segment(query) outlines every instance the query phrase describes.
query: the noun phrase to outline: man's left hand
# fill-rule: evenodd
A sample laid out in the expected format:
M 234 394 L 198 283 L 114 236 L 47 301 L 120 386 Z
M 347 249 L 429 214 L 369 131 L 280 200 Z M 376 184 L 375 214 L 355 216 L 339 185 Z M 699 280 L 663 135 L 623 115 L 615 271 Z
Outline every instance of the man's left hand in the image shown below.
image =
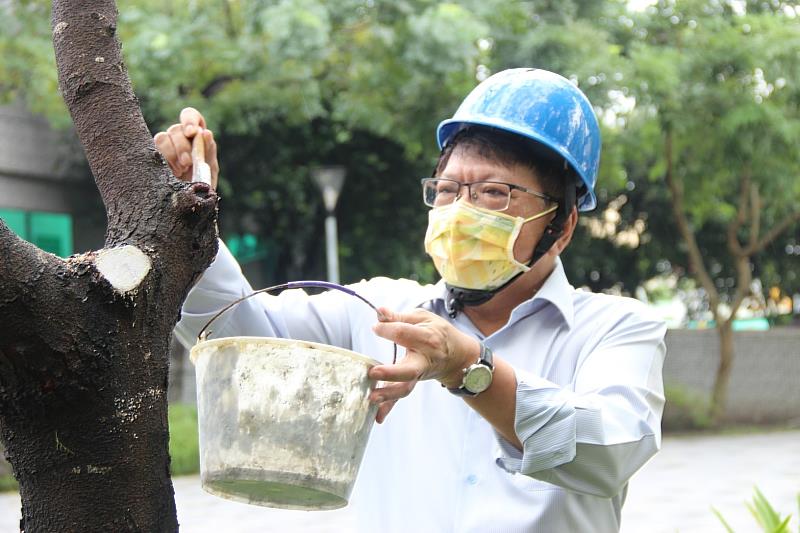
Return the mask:
M 376 334 L 406 348 L 406 355 L 397 365 L 381 365 L 373 367 L 368 374 L 369 378 L 390 383 L 373 391 L 369 400 L 380 405 L 375 421 L 381 424 L 398 399 L 408 396 L 419 380 L 436 379 L 449 388 L 461 385 L 463 370 L 478 359 L 480 352 L 480 345 L 478 340 L 460 331 L 444 319 L 426 310 L 417 309 L 407 313 L 396 313 L 382 307 L 379 311 L 383 319 L 372 328 Z

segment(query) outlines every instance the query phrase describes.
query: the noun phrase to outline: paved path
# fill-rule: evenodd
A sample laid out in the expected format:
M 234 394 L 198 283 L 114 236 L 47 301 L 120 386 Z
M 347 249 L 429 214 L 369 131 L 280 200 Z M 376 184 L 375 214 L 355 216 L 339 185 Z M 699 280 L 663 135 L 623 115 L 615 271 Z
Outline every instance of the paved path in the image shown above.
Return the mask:
M 758 531 L 758 527 L 743 503 L 750 500 L 756 484 L 782 514 L 795 515 L 789 531 L 797 531 L 800 526 L 796 497 L 800 490 L 800 430 L 745 435 L 666 437 L 661 452 L 633 477 L 630 486 L 628 500 L 624 508 L 622 533 L 724 533 L 724 529 L 711 511 L 711 506 L 716 507 L 738 533 Z M 207 494 L 200 489 L 198 477 L 191 476 L 174 479 L 179 520 L 185 533 L 259 533 L 265 531 L 312 533 L 345 533 L 352 530 L 352 522 L 348 509 L 325 512 L 301 512 L 276 510 L 230 502 Z M 0 498 L 0 533 L 16 532 L 19 519 L 19 500 L 16 494 L 2 494 Z

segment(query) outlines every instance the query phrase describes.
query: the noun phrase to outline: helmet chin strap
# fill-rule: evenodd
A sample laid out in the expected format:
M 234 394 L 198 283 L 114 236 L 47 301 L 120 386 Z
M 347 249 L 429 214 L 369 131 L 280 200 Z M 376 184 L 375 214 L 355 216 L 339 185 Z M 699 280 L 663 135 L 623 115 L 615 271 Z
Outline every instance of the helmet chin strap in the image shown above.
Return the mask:
M 570 183 L 565 188 L 564 200 L 558 204 L 554 217 L 547 226 L 542 236 L 534 249 L 533 255 L 527 266 L 532 267 L 534 263 L 544 256 L 547 252 L 563 234 L 564 226 L 575 204 L 576 189 L 574 185 Z M 448 315 L 454 319 L 465 306 L 475 306 L 485 303 L 516 280 L 524 272 L 520 272 L 500 287 L 492 290 L 469 289 L 457 287 L 446 284 L 447 292 L 445 299 L 445 307 Z

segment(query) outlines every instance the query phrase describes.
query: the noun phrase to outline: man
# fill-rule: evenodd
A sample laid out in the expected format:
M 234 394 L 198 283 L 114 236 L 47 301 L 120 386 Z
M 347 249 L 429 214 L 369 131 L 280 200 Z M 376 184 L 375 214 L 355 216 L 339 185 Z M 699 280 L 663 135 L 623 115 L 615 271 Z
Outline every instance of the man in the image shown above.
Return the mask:
M 299 338 L 341 346 L 390 363 L 393 341 L 406 349 L 399 363 L 373 367 L 369 376 L 386 384 L 372 393 L 371 400 L 380 404 L 377 421 L 389 421 L 373 430 L 351 501 L 364 531 L 470 531 L 617 532 L 628 480 L 660 447 L 660 419 L 664 400 L 661 376 L 665 327 L 634 300 L 574 290 L 567 281 L 558 255 L 570 244 L 579 211 L 592 209 L 600 148 L 599 126 L 586 96 L 561 76 L 538 69 L 513 69 L 490 76 L 470 93 L 452 118 L 440 124 L 437 133 L 442 153 L 432 178 L 423 180 L 424 202 L 431 207 L 425 245 L 443 279 L 436 285 L 422 286 L 413 281 L 376 278 L 353 285 L 355 290 L 382 308 L 382 321 L 360 302 L 334 292 L 309 297 L 301 291 L 287 291 L 278 296 L 246 300 L 215 324 L 216 336 L 255 335 Z M 188 296 L 176 334 L 188 346 L 215 310 L 252 291 L 226 247 L 222 246 L 217 258 Z M 198 112 L 188 108 L 181 114 L 181 122 L 155 138 L 177 176 L 187 175 L 189 141 L 205 124 Z M 211 133 L 204 132 L 213 154 Z

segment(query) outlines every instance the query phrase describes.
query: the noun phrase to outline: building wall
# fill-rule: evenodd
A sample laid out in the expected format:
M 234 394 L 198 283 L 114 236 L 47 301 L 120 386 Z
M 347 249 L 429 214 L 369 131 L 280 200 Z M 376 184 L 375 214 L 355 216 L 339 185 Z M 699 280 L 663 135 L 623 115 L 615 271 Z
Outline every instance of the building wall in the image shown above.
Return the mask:
M 734 333 L 734 358 L 726 409 L 727 419 L 734 422 L 754 423 L 800 421 L 800 328 L 788 327 L 761 331 L 743 331 Z M 664 368 L 664 380 L 666 385 L 680 387 L 702 398 L 710 397 L 719 360 L 719 338 L 716 330 L 669 330 L 667 337 L 668 352 Z
M 100 197 L 88 168 L 82 147 L 71 130 L 59 131 L 52 129 L 44 118 L 31 114 L 19 105 L 0 106 L 0 209 L 62 213 L 72 215 L 74 251 L 79 252 L 102 247 L 106 224 L 105 214 Z
M 47 179 L 51 181 L 79 181 L 83 179 L 83 167 L 85 159 L 82 148 L 72 130 L 58 131 L 50 127 L 46 119 L 28 112 L 25 108 L 18 104 L 0 107 L 0 173 L 22 176 Z

